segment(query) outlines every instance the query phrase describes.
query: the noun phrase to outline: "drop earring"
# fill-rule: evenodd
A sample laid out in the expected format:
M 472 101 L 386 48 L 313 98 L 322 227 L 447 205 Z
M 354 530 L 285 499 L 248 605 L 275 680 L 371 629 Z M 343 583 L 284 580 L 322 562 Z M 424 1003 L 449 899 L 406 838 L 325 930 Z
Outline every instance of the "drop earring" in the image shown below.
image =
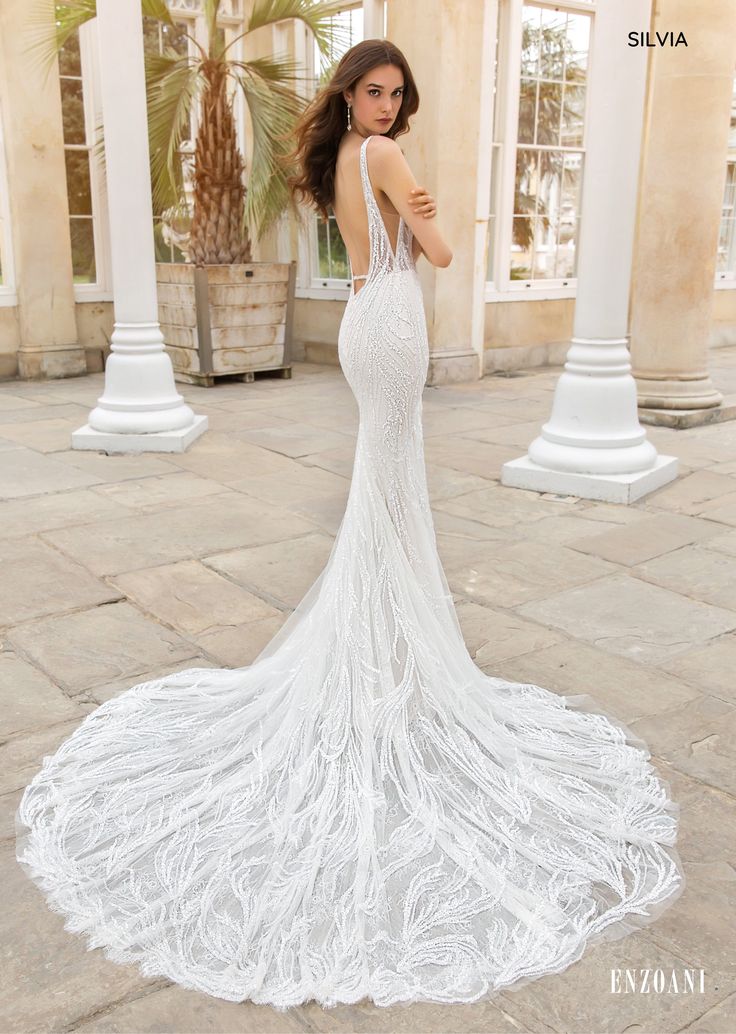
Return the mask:
M 351 106 L 349 102 L 347 105 L 347 129 L 350 130 L 351 128 L 351 121 L 350 110 Z

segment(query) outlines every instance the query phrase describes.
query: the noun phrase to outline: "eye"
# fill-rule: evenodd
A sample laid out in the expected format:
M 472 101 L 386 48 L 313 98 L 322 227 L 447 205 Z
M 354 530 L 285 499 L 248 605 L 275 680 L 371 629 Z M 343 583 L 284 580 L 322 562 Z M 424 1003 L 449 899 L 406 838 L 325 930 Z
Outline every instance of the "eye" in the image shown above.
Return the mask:
M 369 92 L 370 96 L 380 92 L 377 88 L 370 88 L 368 92 Z M 404 88 L 398 88 L 393 92 L 402 96 Z

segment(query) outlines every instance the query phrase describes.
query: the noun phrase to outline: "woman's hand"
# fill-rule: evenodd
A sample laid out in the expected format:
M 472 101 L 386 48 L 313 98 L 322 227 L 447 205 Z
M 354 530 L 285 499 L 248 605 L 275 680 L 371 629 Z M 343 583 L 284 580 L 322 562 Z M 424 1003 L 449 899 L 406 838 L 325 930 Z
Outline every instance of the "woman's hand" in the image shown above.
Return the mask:
M 414 207 L 414 211 L 422 213 L 425 218 L 432 218 L 436 213 L 436 206 L 435 199 L 422 187 L 414 187 L 410 193 L 410 204 Z

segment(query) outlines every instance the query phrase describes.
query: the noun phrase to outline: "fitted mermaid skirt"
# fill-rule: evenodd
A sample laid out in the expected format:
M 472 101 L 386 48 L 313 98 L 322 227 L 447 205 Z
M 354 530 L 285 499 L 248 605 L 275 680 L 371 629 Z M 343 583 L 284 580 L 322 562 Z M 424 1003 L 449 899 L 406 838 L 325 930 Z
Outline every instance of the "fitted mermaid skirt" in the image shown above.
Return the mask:
M 389 245 L 367 175 L 366 138 L 360 156 L 372 249 L 371 274 L 347 304 L 339 335 L 339 360 L 359 406 L 359 428 L 347 507 L 324 570 L 251 665 L 234 669 L 190 669 L 137 684 L 90 713 L 28 783 L 16 815 L 17 859 L 70 930 L 113 960 L 223 999 L 261 1003 L 283 1009 L 314 999 L 326 1007 L 368 998 L 380 1005 L 420 1001 L 469 1002 L 567 968 L 595 941 L 619 938 L 655 920 L 683 892 L 684 875 L 676 847 L 679 807 L 652 765 L 647 745 L 587 694 L 567 696 L 485 674 L 468 654 L 437 549 L 427 489 L 421 415 L 429 352 L 420 284 L 410 253 L 410 231 L 402 223 L 395 252 Z

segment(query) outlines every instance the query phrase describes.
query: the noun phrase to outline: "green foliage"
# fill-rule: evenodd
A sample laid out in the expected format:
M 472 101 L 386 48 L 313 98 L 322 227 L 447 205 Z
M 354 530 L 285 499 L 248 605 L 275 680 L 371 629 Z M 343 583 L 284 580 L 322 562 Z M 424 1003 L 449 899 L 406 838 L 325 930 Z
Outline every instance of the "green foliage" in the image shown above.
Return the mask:
M 293 19 L 303 22 L 313 34 L 321 55 L 330 56 L 341 32 L 330 19 L 340 10 L 342 0 L 256 0 L 243 32 L 226 44 L 217 22 L 221 0 L 203 0 L 203 11 L 207 28 L 207 42 L 203 45 L 178 28 L 164 0 L 140 0 L 143 17 L 169 27 L 177 41 L 184 37 L 191 42 L 191 54 L 182 53 L 180 48 L 168 45 L 162 54 L 146 56 L 145 67 L 154 212 L 180 211 L 185 202 L 180 147 L 189 134 L 192 113 L 200 105 L 213 78 L 222 73 L 235 90 L 241 91 L 247 106 L 253 131 L 252 155 L 242 220 L 243 232 L 260 240 L 288 208 L 299 218 L 300 213 L 285 180 L 294 169 L 280 165 L 276 158 L 290 151 L 290 142 L 278 138 L 289 134 L 309 99 L 297 93 L 293 85 L 302 73 L 296 62 L 271 56 L 240 61 L 234 57 L 234 44 L 262 27 Z M 34 0 L 26 27 L 29 53 L 36 55 L 49 71 L 62 48 L 80 26 L 96 16 L 96 0 Z

